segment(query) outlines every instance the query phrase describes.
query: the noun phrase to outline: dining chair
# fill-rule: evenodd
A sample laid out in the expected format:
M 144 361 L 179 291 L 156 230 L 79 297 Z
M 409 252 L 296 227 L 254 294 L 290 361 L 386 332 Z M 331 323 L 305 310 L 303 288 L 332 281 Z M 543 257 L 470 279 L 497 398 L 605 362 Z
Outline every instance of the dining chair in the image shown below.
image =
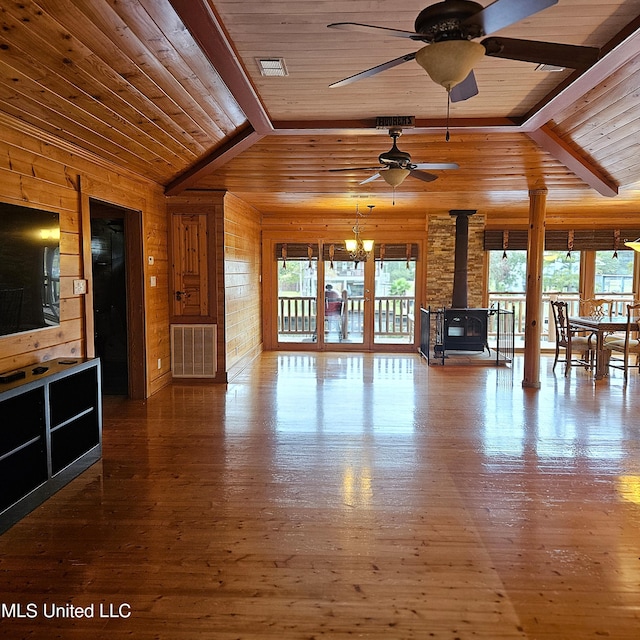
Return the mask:
M 624 370 L 624 378 L 627 382 L 629 366 L 634 366 L 640 370 L 640 334 L 638 330 L 638 323 L 640 320 L 640 302 L 632 305 L 627 304 L 627 322 L 625 334 L 623 339 L 610 340 L 604 343 L 604 347 L 608 357 L 608 366 L 619 369 Z M 629 361 L 632 356 L 636 356 L 635 365 L 630 365 Z
M 580 300 L 581 315 L 599 319 L 612 317 L 614 306 L 614 301 L 609 299 L 596 298 Z
M 581 315 L 599 320 L 608 319 L 610 320 L 613 316 L 614 309 L 616 309 L 616 304 L 613 299 L 595 298 L 581 300 L 579 304 Z M 604 342 L 617 339 L 624 339 L 624 335 L 613 332 L 604 333 L 603 340 Z M 591 333 L 592 340 L 596 339 L 595 333 Z
M 593 368 L 593 352 L 590 337 L 578 335 L 569 325 L 568 316 L 568 306 L 567 302 L 561 301 L 551 301 L 556 332 L 555 353 L 554 363 L 552 369 L 554 371 L 558 362 L 565 362 L 565 377 L 572 365 L 579 365 L 589 369 Z M 560 349 L 565 349 L 565 359 L 560 359 Z M 582 358 L 574 358 L 574 352 L 582 354 Z

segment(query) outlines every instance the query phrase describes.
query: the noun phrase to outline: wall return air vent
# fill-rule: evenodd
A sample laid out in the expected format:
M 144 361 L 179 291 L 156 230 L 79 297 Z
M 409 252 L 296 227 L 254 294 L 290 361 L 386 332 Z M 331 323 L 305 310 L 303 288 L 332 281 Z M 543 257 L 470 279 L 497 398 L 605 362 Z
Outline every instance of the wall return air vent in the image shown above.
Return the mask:
M 190 324 L 173 324 L 171 328 L 171 356 L 172 374 L 174 378 L 215 378 L 217 367 L 216 334 L 217 325 L 213 324 L 204 325 Z

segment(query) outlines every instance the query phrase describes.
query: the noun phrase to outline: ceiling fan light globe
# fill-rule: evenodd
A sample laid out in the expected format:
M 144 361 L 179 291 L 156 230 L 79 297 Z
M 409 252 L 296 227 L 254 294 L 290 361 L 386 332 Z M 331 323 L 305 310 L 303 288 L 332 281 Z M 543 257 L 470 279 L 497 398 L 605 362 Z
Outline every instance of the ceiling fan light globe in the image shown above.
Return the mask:
M 384 171 L 381 171 L 380 174 L 387 183 L 394 188 L 400 185 L 410 173 L 410 170 L 406 169 L 396 168 L 391 168 Z
M 434 82 L 444 87 L 448 91 L 467 78 L 469 74 L 480 61 L 485 54 L 485 49 L 482 44 L 468 40 L 446 40 L 425 46 L 416 53 L 415 58 L 418 63 L 427 73 Z

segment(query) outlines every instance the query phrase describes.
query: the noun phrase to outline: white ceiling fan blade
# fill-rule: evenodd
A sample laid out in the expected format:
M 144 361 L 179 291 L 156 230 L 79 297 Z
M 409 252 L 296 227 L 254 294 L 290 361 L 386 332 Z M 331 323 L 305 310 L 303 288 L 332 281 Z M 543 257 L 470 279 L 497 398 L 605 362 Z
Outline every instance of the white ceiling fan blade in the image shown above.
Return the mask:
M 466 100 L 478 94 L 479 92 L 474 72 L 472 70 L 464 80 L 453 87 L 450 92 L 450 98 L 453 103 Z
M 373 181 L 379 178 L 380 177 L 380 173 L 375 173 L 374 175 L 359 183 L 361 185 L 363 185 Z
M 488 35 L 522 20 L 558 3 L 558 0 L 496 0 L 477 13 L 462 21 L 460 26 L 465 27 L 475 26 L 481 28 L 484 35 Z

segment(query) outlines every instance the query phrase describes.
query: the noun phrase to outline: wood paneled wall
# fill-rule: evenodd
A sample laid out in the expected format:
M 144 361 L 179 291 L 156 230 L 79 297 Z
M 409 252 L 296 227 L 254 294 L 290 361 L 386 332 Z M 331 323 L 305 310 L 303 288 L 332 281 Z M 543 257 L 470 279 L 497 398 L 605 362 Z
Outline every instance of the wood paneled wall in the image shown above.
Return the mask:
M 240 199 L 230 194 L 226 194 L 224 200 L 224 273 L 226 369 L 229 380 L 262 350 L 261 241 L 261 219 L 258 211 Z
M 91 289 L 92 277 L 83 253 L 82 199 L 92 198 L 141 212 L 143 229 L 143 256 L 154 255 L 154 265 L 144 264 L 144 298 L 139 307 L 145 318 L 146 370 L 146 396 L 150 395 L 170 381 L 170 353 L 167 304 L 168 294 L 167 224 L 165 197 L 161 186 L 136 176 L 76 150 L 56 145 L 51 139 L 43 140 L 35 130 L 7 116 L 0 115 L 0 199 L 5 202 L 56 211 L 60 214 L 61 232 L 61 325 L 57 327 L 0 338 L 0 371 L 7 371 L 60 357 L 83 357 L 88 353 L 87 330 L 85 315 L 85 297 L 73 295 L 73 279 L 86 278 Z M 151 274 L 156 276 L 157 286 L 149 287 Z

